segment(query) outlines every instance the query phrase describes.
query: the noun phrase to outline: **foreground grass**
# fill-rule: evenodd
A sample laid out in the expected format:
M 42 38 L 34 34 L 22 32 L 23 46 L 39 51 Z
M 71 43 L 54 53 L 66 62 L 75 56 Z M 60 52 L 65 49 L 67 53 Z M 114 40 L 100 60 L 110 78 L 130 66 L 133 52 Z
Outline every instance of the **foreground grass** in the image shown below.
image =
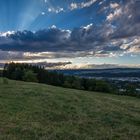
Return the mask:
M 51 86 L 40 84 L 22 82 L 14 81 L 9 81 L 8 84 L 3 84 L 2 78 L 0 81 L 0 140 L 6 139 L 11 140 L 32 140 L 30 139 L 37 140 L 95 140 L 140 140 L 140 99 L 132 97 L 104 94 L 91 92 L 81 91 L 71 89 L 67 89 Z

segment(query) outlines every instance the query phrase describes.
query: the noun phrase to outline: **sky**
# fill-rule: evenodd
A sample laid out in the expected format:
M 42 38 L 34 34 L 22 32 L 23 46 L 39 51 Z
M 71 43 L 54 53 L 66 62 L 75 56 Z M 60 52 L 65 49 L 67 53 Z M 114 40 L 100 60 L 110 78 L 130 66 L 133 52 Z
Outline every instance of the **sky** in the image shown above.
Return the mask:
M 6 62 L 32 63 L 42 65 L 48 68 L 66 69 L 83 68 L 91 68 L 134 67 L 140 67 L 140 0 L 0 0 L 0 66 Z

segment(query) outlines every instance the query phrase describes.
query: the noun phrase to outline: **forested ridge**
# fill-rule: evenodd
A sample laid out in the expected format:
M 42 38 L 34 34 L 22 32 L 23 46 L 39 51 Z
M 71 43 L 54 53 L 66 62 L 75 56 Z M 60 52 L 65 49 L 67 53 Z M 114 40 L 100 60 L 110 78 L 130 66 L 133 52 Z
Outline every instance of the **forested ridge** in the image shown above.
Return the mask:
M 49 71 L 40 66 L 34 65 L 25 64 L 17 63 L 8 63 L 4 65 L 3 76 L 9 78 L 9 79 L 25 81 L 30 82 L 34 82 L 43 83 L 51 85 L 64 87 L 69 88 L 79 89 L 83 90 L 94 91 L 104 92 L 111 93 L 115 91 L 113 86 L 106 82 L 102 80 L 89 79 L 81 78 L 74 76 L 67 76 L 61 73 L 59 73 L 55 71 Z

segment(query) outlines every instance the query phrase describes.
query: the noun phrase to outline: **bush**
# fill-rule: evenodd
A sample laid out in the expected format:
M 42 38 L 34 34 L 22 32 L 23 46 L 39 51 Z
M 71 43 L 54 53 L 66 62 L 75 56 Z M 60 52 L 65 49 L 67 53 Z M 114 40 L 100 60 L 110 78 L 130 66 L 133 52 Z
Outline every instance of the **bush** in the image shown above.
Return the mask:
M 31 82 L 38 82 L 36 74 L 32 71 L 30 70 L 29 70 L 25 72 L 23 78 L 24 81 Z

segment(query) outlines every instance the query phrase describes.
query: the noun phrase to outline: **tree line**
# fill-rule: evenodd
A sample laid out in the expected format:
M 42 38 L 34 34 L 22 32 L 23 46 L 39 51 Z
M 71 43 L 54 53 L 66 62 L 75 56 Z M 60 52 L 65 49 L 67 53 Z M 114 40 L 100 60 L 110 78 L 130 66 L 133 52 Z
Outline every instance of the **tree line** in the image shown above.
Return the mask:
M 81 78 L 74 76 L 67 76 L 61 73 L 59 73 L 56 71 L 51 71 L 47 70 L 43 67 L 35 65 L 17 63 L 13 63 L 6 63 L 4 67 L 3 74 L 3 76 L 9 78 L 9 79 L 25 81 L 30 82 L 34 82 L 43 83 L 56 86 L 61 86 L 61 87 L 78 89 L 82 90 L 93 91 L 104 92 L 109 93 L 114 92 L 114 87 L 110 84 L 102 80 L 89 79 Z

